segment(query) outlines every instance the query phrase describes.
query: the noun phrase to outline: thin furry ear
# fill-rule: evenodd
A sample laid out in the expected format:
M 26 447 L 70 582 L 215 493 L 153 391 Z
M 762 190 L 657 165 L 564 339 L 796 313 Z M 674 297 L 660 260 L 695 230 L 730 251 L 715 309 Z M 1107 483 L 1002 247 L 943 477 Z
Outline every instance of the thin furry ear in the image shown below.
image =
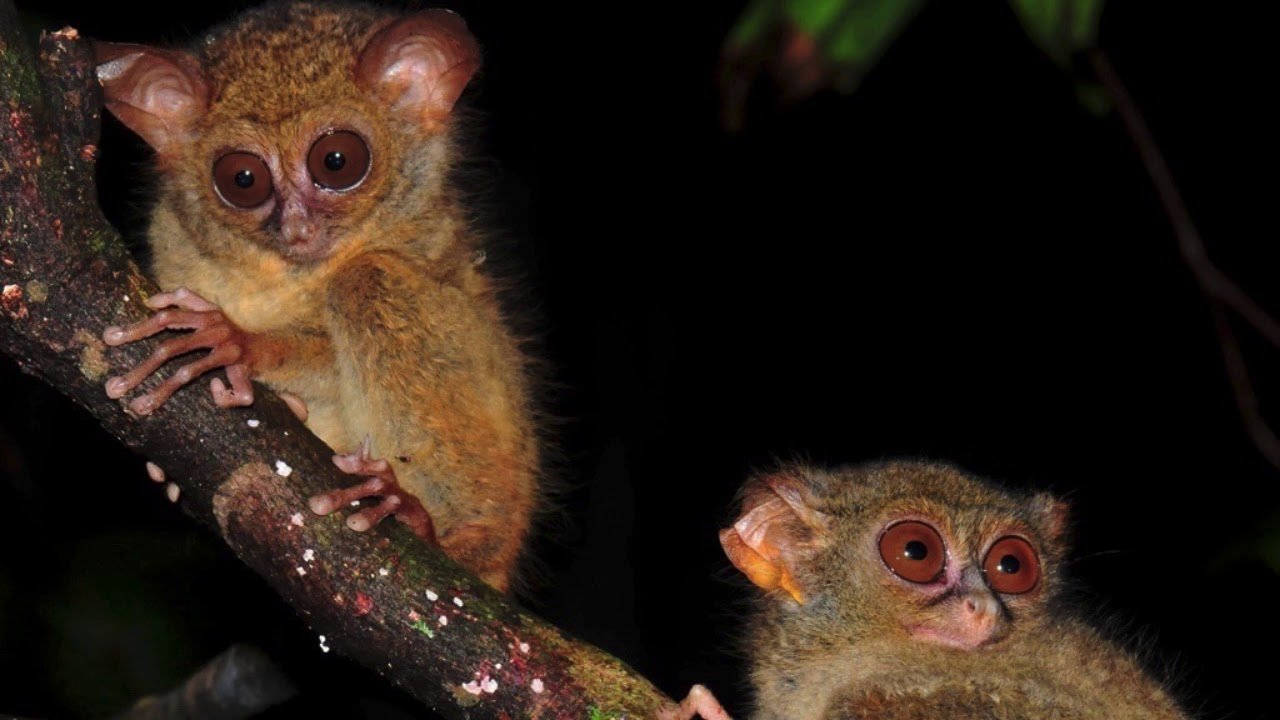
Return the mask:
M 1037 493 L 1032 497 L 1031 505 L 1039 516 L 1046 535 L 1046 539 L 1056 542 L 1060 542 L 1066 539 L 1070 524 L 1070 504 L 1066 501 L 1048 493 Z
M 196 59 L 185 53 L 129 44 L 94 42 L 93 47 L 97 63 L 97 76 L 103 85 L 106 108 L 162 155 L 188 136 L 195 121 L 207 110 L 209 102 L 209 87 Z
M 431 9 L 395 20 L 375 34 L 360 54 L 356 72 L 357 83 L 366 91 L 376 96 L 393 109 L 407 114 L 429 130 L 437 130 L 443 127 L 456 101 L 480 65 L 479 46 L 459 16 L 447 10 Z
M 825 545 L 828 517 L 813 508 L 808 488 L 803 479 L 790 474 L 776 474 L 750 480 L 744 488 L 741 514 L 732 526 L 720 531 L 720 540 L 729 560 L 757 586 L 767 591 L 782 588 L 797 602 L 803 604 L 807 595 L 795 577 L 797 568 L 813 551 Z

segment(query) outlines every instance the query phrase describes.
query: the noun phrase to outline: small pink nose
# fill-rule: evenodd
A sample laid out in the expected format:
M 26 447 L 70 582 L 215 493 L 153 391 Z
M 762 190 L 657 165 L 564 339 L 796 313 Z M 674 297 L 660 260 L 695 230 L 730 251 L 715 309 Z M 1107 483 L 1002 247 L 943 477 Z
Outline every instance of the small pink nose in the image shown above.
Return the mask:
M 963 605 L 964 610 L 973 622 L 988 623 L 993 622 L 998 618 L 1000 609 L 997 600 L 988 593 L 972 592 L 964 596 Z
M 301 222 L 297 223 L 290 223 L 283 225 L 281 233 L 286 245 L 293 245 L 304 244 L 310 241 L 314 235 L 314 229 L 310 222 Z
M 316 239 L 318 232 L 317 223 L 306 205 L 297 197 L 287 197 L 284 202 L 282 213 L 280 229 L 282 239 L 287 246 L 306 244 Z

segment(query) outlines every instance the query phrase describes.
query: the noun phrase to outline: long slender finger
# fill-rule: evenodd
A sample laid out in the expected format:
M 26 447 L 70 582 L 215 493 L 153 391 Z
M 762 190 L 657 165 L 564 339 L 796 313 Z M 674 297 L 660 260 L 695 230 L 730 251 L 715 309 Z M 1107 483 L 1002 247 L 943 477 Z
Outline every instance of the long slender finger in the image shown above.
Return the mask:
M 694 685 L 691 689 L 689 695 L 685 700 L 689 707 L 705 720 L 733 720 L 712 693 L 705 687 L 701 685 Z
M 172 291 L 159 293 L 148 298 L 145 302 L 149 307 L 156 309 L 176 306 L 186 310 L 201 312 L 206 312 L 218 310 L 218 306 L 192 291 L 184 287 L 180 287 Z
M 398 495 L 389 495 L 378 505 L 362 509 L 347 518 L 346 523 L 349 528 L 358 532 L 365 532 L 386 517 L 396 511 L 402 501 Z
M 313 496 L 308 500 L 308 504 L 313 513 L 320 515 L 326 515 L 354 501 L 367 497 L 381 494 L 387 488 L 387 483 L 382 477 L 374 477 L 363 483 L 350 487 L 331 491 Z
M 659 720 L 691 720 L 699 716 L 705 720 L 733 720 L 710 691 L 702 685 L 694 685 L 684 700 L 677 706 L 671 706 L 659 711 L 658 716 Z
M 112 326 L 105 329 L 103 333 L 103 342 L 110 346 L 118 346 L 149 337 L 167 329 L 188 329 L 204 327 L 209 324 L 209 317 L 206 313 L 178 310 L 162 310 L 149 317 L 126 327 Z
M 432 545 L 439 545 L 434 529 L 434 524 L 430 515 L 417 499 L 407 495 L 407 500 L 402 508 L 397 511 L 396 518 L 406 525 L 409 530 Z
M 155 388 L 130 402 L 130 408 L 139 415 L 147 415 L 156 410 L 179 389 L 210 370 L 233 363 L 241 353 L 239 346 L 225 345 L 216 348 L 203 358 L 184 365 Z
M 249 381 L 248 369 L 246 365 L 237 363 L 226 367 L 226 374 L 231 386 L 229 390 L 219 378 L 212 379 L 210 383 L 211 394 L 216 405 L 223 408 L 248 406 L 252 404 L 254 399 L 252 385 Z
M 110 378 L 105 385 L 108 397 L 115 399 L 122 397 L 141 383 L 172 358 L 209 346 L 208 342 L 198 332 L 169 340 L 157 345 L 147 359 L 123 375 Z

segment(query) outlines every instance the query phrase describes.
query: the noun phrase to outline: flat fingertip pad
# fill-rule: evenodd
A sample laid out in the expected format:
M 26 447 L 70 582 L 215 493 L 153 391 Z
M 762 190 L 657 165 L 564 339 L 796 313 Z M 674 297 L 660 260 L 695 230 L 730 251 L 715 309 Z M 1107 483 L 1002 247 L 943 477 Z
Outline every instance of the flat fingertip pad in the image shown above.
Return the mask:
M 150 414 L 156 410 L 158 406 L 154 398 L 150 395 L 144 395 L 130 402 L 129 407 L 135 414 L 144 416 Z
M 163 470 L 159 466 L 152 462 L 148 461 L 145 466 L 148 477 L 153 481 L 158 483 L 166 481 L 166 476 Z
M 112 399 L 118 399 L 124 396 L 128 391 L 128 387 L 124 377 L 116 376 L 108 379 L 104 386 L 107 396 Z
M 290 393 L 279 393 L 279 396 L 285 403 L 299 420 L 305 423 L 308 418 L 309 414 L 308 408 L 303 400 L 297 396 Z
M 326 494 L 312 496 L 308 501 L 308 507 L 314 514 L 323 516 L 331 513 L 336 510 L 339 504 L 337 500 Z
M 353 454 L 335 454 L 332 458 L 333 463 L 344 472 L 351 474 L 357 473 L 361 465 L 359 458 Z

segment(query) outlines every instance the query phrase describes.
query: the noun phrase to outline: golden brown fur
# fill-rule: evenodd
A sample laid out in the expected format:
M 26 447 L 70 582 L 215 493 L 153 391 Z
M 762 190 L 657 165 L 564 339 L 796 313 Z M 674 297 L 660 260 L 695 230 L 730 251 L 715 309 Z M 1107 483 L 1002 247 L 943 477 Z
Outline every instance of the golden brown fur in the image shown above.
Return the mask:
M 448 132 L 434 132 L 386 107 L 352 80 L 359 51 L 391 15 L 360 5 L 291 3 L 267 5 L 203 36 L 194 50 L 209 86 L 210 104 L 194 122 L 188 141 L 157 153 L 162 179 L 149 231 L 156 278 L 163 288 L 185 286 L 219 305 L 236 325 L 253 334 L 246 352 L 256 377 L 275 389 L 300 395 L 310 409 L 308 426 L 337 451 L 351 452 L 368 433 L 376 455 L 389 460 L 402 486 L 420 499 L 431 514 L 443 549 L 497 588 L 507 589 L 536 503 L 539 458 L 524 357 L 504 321 L 493 281 L 477 268 L 475 239 L 448 181 L 453 150 Z M 315 261 L 297 262 L 278 252 L 278 218 L 262 219 L 219 202 L 210 189 L 210 165 L 221 152 L 243 148 L 287 158 L 304 153 L 320 131 L 335 124 L 353 128 L 365 137 L 375 159 L 359 191 L 338 196 L 318 212 L 335 244 L 331 253 Z

